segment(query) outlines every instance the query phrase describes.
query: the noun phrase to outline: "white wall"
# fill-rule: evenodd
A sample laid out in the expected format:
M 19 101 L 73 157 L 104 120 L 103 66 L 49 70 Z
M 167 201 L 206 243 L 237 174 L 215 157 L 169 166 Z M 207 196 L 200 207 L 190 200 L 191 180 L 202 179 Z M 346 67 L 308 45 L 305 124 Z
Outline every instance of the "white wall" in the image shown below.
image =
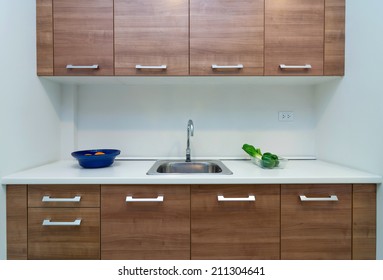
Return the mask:
M 379 0 L 360 1 L 356 0 L 347 0 L 346 17 L 346 70 L 345 77 L 341 80 L 317 87 L 316 92 L 317 135 L 318 157 L 334 162 L 343 164 L 378 174 L 383 175 L 383 109 L 382 72 L 383 58 L 382 54 L 383 46 L 383 36 L 381 36 L 383 25 L 383 18 L 381 14 L 383 10 L 383 2 Z M 378 203 L 377 216 L 378 231 L 377 246 L 378 250 L 377 255 L 379 259 L 383 259 L 383 194 L 382 187 L 378 186 Z
M 57 84 L 47 81 L 41 81 L 36 77 L 35 20 L 35 1 L 26 0 L 18 1 L 0 0 L 0 27 L 1 41 L 0 48 L 1 60 L 0 75 L 1 79 L 0 88 L 0 145 L 1 149 L 0 164 L 0 177 L 10 173 L 55 160 L 59 157 L 60 139 L 60 88 Z M 0 259 L 6 259 L 6 226 L 5 187 L 2 186 L 0 192 Z
M 315 155 L 315 124 L 313 116 L 313 87 L 306 85 L 263 86 L 255 85 L 205 85 L 187 83 L 176 85 L 100 86 L 79 86 L 77 121 L 77 141 L 79 149 L 100 148 L 117 148 L 122 150 L 122 154 L 126 156 L 160 157 L 171 156 L 180 157 L 185 156 L 186 142 L 186 128 L 188 119 L 193 119 L 196 134 L 191 139 L 192 157 L 244 157 L 245 153 L 240 149 L 245 142 L 282 155 Z M 278 122 L 278 111 L 290 111 L 294 111 L 295 122 Z

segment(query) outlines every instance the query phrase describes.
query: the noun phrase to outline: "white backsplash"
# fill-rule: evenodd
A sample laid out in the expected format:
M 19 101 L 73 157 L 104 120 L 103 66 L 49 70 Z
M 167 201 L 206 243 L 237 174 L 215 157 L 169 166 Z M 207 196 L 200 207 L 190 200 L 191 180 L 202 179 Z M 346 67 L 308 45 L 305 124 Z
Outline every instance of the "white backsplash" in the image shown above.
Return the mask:
M 71 149 L 116 148 L 122 151 L 121 156 L 138 157 L 181 157 L 185 155 L 186 141 L 186 127 L 188 119 L 192 119 L 195 126 L 195 134 L 191 139 L 192 157 L 243 157 L 242 144 L 248 143 L 279 154 L 299 156 L 315 155 L 315 124 L 313 112 L 313 85 L 250 85 L 190 84 L 157 85 L 152 83 L 148 85 L 82 85 L 77 87 L 76 111 L 68 107 L 64 108 L 64 113 L 73 112 L 76 131 L 73 135 L 73 144 L 63 143 L 63 154 L 70 156 Z M 279 122 L 278 111 L 294 111 L 295 122 Z

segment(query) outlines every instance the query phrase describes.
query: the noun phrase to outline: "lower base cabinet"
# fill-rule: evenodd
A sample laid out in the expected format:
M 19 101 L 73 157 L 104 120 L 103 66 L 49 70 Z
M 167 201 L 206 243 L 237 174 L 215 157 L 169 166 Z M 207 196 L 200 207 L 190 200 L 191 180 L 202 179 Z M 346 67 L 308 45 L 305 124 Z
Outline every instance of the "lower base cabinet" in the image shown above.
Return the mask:
M 190 259 L 190 186 L 159 186 L 101 186 L 101 259 L 125 259 L 129 260 L 140 259 L 180 259 L 178 260 Z
M 376 259 L 376 184 L 304 184 L 290 185 L 90 185 L 7 185 L 7 259 L 127 259 L 136 260 L 155 259 L 173 260 L 196 259 L 345 259 Z
M 281 259 L 294 259 L 298 260 L 305 259 L 336 259 L 347 260 L 351 259 L 352 245 L 352 185 L 281 185 Z
M 52 209 L 40 208 L 32 208 L 28 210 L 28 259 L 100 259 L 100 210 L 97 208 L 56 208 Z
M 191 193 L 191 259 L 280 259 L 280 185 L 216 186 L 207 185 L 205 186 L 193 186 Z

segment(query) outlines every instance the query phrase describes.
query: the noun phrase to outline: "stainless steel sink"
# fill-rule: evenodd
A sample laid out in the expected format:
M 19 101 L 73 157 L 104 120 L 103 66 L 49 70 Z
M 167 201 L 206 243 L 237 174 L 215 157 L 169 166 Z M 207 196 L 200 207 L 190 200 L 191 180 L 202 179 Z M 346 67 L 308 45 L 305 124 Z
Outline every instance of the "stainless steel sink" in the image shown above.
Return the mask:
M 184 161 L 180 160 L 161 160 L 156 162 L 150 169 L 147 173 L 147 175 L 175 174 L 212 174 L 227 175 L 231 175 L 232 173 L 221 161 L 217 160 L 197 160 L 189 162 Z

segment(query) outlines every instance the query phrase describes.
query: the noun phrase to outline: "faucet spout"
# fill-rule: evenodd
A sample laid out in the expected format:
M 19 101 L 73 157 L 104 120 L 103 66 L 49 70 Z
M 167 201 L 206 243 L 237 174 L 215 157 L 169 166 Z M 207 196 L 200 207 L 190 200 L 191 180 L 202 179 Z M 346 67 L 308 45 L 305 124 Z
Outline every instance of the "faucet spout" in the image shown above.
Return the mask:
M 192 120 L 189 120 L 187 126 L 187 140 L 186 157 L 186 162 L 191 162 L 191 157 L 190 140 L 190 136 L 194 136 L 194 125 Z

